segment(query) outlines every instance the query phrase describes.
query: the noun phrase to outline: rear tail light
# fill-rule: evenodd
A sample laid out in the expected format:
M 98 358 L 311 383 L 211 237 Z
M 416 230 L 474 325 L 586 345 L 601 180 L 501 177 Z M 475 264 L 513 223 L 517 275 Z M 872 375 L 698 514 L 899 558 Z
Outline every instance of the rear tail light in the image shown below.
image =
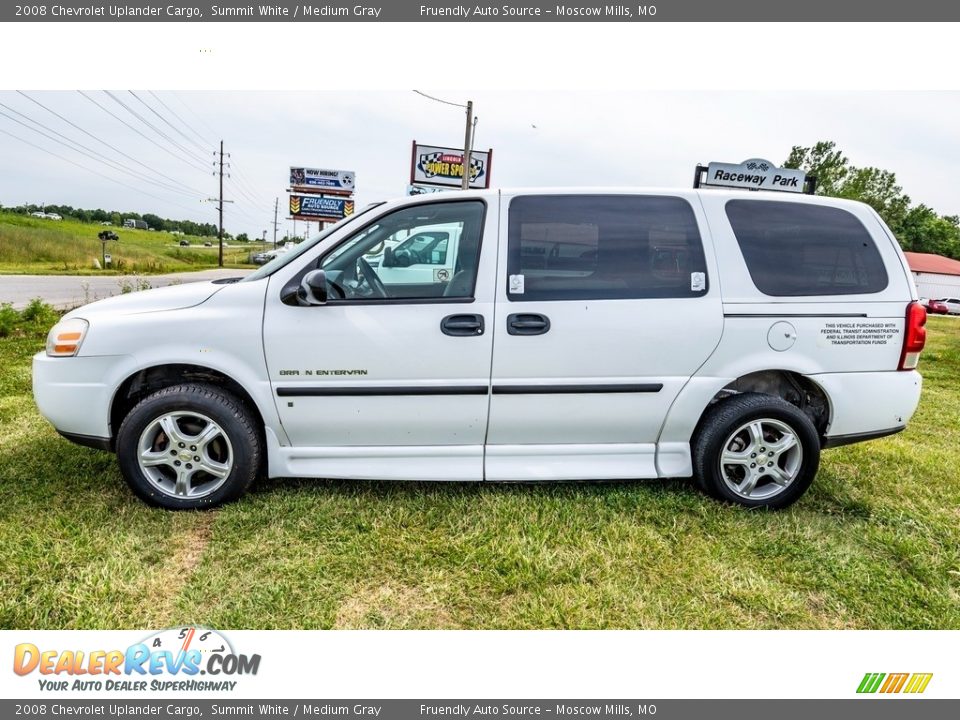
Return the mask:
M 926 309 L 919 302 L 911 302 L 907 307 L 906 313 L 904 342 L 899 363 L 898 370 L 911 370 L 917 367 L 921 352 L 925 346 L 926 336 L 925 324 L 927 319 Z

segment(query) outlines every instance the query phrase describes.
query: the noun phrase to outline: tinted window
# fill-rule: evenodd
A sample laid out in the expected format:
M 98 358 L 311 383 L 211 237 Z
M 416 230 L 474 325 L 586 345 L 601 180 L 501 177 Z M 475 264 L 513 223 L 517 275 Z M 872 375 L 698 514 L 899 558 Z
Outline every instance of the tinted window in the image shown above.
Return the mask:
M 685 200 L 674 197 L 639 196 L 563 195 L 519 197 L 511 202 L 509 214 L 508 298 L 513 301 L 692 297 L 704 294 L 707 288 L 703 249 L 692 208 Z
M 855 216 L 842 209 L 817 205 L 783 202 L 734 200 L 726 203 L 726 211 L 753 282 L 760 291 L 771 296 L 841 295 L 879 292 L 887 286 L 888 279 L 882 259 L 869 233 Z

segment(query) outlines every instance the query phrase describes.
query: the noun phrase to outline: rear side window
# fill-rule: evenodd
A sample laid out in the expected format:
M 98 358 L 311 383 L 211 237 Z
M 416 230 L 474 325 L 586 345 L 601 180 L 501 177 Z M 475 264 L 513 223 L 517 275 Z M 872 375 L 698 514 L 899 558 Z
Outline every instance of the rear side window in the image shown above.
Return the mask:
M 726 203 L 726 212 L 754 284 L 762 293 L 772 296 L 813 296 L 875 293 L 887 288 L 888 277 L 881 257 L 868 231 L 854 215 L 842 209 L 818 205 L 769 201 L 733 200 Z
M 612 195 L 521 196 L 511 202 L 509 214 L 508 299 L 515 301 L 698 297 L 707 292 L 707 280 L 703 249 L 694 214 L 688 202 L 676 197 Z

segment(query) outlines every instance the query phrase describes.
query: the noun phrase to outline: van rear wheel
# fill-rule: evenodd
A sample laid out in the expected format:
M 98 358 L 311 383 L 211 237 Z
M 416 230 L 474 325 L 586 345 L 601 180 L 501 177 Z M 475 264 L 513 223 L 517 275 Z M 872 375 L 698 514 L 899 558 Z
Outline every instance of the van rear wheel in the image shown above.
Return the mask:
M 133 491 L 147 503 L 170 509 L 188 509 L 211 508 L 239 498 L 253 482 L 261 465 L 262 450 L 260 436 L 248 410 L 236 397 L 216 386 L 191 383 L 164 388 L 148 396 L 133 408 L 122 423 L 117 438 L 117 454 L 122 475 Z
M 701 489 L 718 499 L 748 507 L 779 509 L 791 505 L 808 489 L 818 469 L 820 450 L 819 436 L 812 422 L 801 410 L 778 397 L 756 393 L 742 393 L 719 402 L 707 411 L 693 439 L 692 452 L 695 477 Z

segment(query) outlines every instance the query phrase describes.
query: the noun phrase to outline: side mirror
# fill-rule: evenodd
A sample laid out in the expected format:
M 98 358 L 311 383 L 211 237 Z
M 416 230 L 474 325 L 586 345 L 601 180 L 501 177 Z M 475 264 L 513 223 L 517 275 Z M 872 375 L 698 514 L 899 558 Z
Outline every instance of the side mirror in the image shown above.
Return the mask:
M 307 273 L 302 280 L 297 295 L 298 300 L 303 304 L 308 305 L 322 305 L 326 303 L 328 299 L 327 284 L 326 274 L 324 270 L 314 270 Z
M 384 254 L 382 262 L 383 267 L 396 267 L 396 261 L 394 253 L 394 249 L 392 247 L 388 247 L 384 249 Z

